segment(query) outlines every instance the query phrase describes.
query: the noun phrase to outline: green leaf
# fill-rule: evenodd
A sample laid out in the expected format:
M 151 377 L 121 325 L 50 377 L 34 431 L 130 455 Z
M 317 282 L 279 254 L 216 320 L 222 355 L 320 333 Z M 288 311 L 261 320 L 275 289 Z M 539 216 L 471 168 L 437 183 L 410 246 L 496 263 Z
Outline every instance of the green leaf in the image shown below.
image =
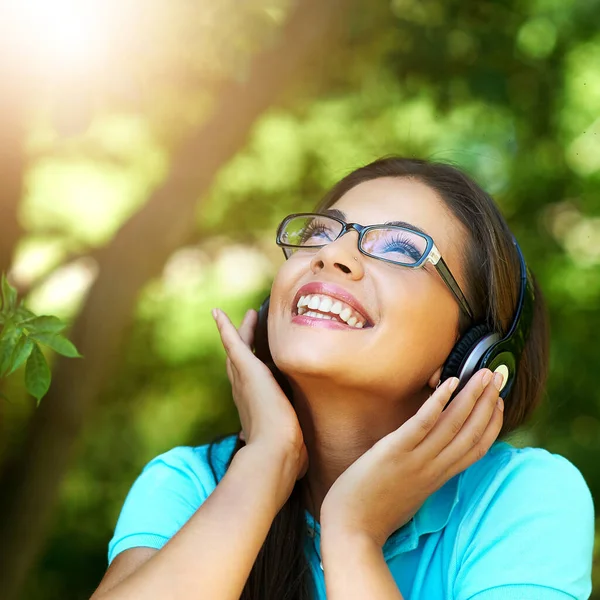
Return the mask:
M 12 323 L 8 323 L 3 329 L 0 338 L 0 377 L 5 376 L 6 373 L 11 366 L 13 353 L 22 334 L 22 330 L 18 328 Z
M 83 357 L 79 353 L 74 345 L 68 339 L 61 335 L 50 333 L 31 333 L 30 337 L 35 340 L 48 346 L 61 355 L 72 358 L 79 358 Z
M 49 388 L 51 379 L 51 372 L 44 356 L 38 345 L 34 344 L 26 365 L 25 380 L 26 388 L 29 393 L 37 399 L 38 404 Z
M 29 320 L 33 318 L 37 318 L 37 315 L 30 310 L 25 307 L 21 305 L 22 306 L 19 306 L 15 312 L 15 316 L 23 320 Z
M 11 374 L 19 368 L 27 360 L 33 349 L 33 341 L 25 335 L 21 335 L 13 352 L 11 359 L 11 365 L 9 371 L 7 372 L 7 376 Z
M 2 300 L 3 298 L 2 306 L 2 310 L 6 313 L 14 311 L 16 307 L 17 299 L 17 293 L 15 289 L 9 283 L 4 273 L 3 272 L 1 282 Z
M 19 323 L 21 326 L 25 326 L 28 331 L 35 334 L 42 333 L 57 333 L 63 330 L 67 327 L 67 324 L 63 322 L 57 317 L 49 315 L 44 315 L 40 316 L 35 316 Z

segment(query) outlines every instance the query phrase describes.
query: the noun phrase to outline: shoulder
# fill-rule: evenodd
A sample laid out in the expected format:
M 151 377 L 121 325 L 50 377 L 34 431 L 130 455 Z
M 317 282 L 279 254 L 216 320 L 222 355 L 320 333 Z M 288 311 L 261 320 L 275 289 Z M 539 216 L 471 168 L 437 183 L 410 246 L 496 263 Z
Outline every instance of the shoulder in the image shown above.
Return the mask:
M 236 436 L 232 435 L 215 442 L 197 446 L 181 446 L 175 447 L 155 457 L 144 466 L 138 479 L 142 478 L 147 479 L 152 478 L 157 485 L 178 482 L 192 484 L 207 495 L 212 491 L 225 472 L 236 442 Z
M 215 442 L 199 446 L 178 446 L 157 456 L 148 462 L 130 488 L 118 518 L 113 537 L 109 544 L 109 564 L 118 553 L 132 547 L 143 546 L 159 549 L 181 528 L 212 492 L 225 472 L 236 442 L 236 436 L 232 435 Z
M 475 502 L 499 500 L 501 496 L 507 494 L 514 498 L 521 497 L 524 502 L 542 496 L 547 500 L 551 497 L 561 497 L 564 501 L 591 504 L 591 493 L 579 469 L 563 456 L 536 447 L 517 448 L 506 442 L 497 442 L 482 459 L 473 465 L 462 474 L 460 484 L 461 491 Z
M 588 598 L 591 587 L 591 573 L 594 536 L 594 507 L 589 489 L 580 471 L 566 458 L 539 448 L 517 448 L 501 441 L 492 447 L 486 456 L 462 473 L 459 480 L 454 551 L 457 558 L 455 587 L 457 599 L 470 598 L 486 589 L 490 598 L 511 597 L 519 590 L 532 598 L 550 597 L 549 592 L 568 594 L 573 598 Z M 489 590 L 494 590 L 501 595 L 495 595 Z
M 459 540 L 467 545 L 476 539 L 480 544 L 487 536 L 491 541 L 508 537 L 518 541 L 518 530 L 531 537 L 529 544 L 548 544 L 550 537 L 553 544 L 560 543 L 567 547 L 577 547 L 585 553 L 593 546 L 594 518 L 594 506 L 590 491 L 579 469 L 564 457 L 541 448 L 517 448 L 505 442 L 497 442 L 483 458 L 461 474 L 459 482 L 458 503 L 460 526 Z

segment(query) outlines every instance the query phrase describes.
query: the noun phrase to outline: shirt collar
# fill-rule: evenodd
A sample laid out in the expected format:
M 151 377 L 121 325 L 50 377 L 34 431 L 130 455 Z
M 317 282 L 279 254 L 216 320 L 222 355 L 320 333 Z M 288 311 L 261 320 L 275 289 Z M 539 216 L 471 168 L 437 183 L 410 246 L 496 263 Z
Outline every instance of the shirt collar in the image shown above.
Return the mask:
M 384 544 L 383 549 L 384 558 L 388 560 L 399 554 L 414 550 L 418 545 L 420 536 L 439 531 L 445 527 L 449 521 L 451 514 L 459 499 L 459 486 L 460 474 L 452 478 L 434 493 L 430 495 L 411 520 L 393 533 Z M 309 512 L 305 509 L 305 517 L 309 534 L 320 539 L 320 525 Z

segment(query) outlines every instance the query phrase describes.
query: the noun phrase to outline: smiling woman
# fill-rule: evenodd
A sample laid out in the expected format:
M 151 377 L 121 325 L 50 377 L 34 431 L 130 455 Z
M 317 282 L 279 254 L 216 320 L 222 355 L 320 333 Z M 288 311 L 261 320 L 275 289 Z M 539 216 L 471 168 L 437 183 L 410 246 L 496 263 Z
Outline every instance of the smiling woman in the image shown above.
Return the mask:
M 338 182 L 311 213 L 296 213 L 283 219 L 276 237 L 286 257 L 258 314 L 250 309 L 238 330 L 221 310 L 213 312 L 227 355 L 227 371 L 243 430 L 206 446 L 176 448 L 151 461 L 131 488 L 109 546 L 109 568 L 94 598 L 202 598 L 255 600 L 356 599 L 554 600 L 590 597 L 594 507 L 585 481 L 570 461 L 540 448 L 516 448 L 501 439 L 529 418 L 544 390 L 548 365 L 548 328 L 542 294 L 494 200 L 462 172 L 446 164 L 390 157 L 358 169 Z M 492 354 L 507 362 L 496 369 Z M 464 364 L 480 356 L 467 372 Z

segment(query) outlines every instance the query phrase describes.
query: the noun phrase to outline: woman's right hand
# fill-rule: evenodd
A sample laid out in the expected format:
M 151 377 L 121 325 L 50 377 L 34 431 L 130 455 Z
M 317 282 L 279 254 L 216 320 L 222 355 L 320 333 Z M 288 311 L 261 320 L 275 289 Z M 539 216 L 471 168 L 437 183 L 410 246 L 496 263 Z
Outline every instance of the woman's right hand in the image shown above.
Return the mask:
M 247 311 L 238 331 L 227 316 L 221 309 L 213 309 L 212 313 L 217 325 L 221 339 L 227 355 L 227 374 L 232 386 L 232 394 L 239 414 L 246 446 L 250 448 L 259 448 L 269 456 L 283 458 L 290 467 L 295 480 L 302 478 L 305 474 L 308 466 L 308 456 L 301 428 L 294 408 L 266 365 L 253 354 L 252 347 L 258 314 L 253 308 Z

